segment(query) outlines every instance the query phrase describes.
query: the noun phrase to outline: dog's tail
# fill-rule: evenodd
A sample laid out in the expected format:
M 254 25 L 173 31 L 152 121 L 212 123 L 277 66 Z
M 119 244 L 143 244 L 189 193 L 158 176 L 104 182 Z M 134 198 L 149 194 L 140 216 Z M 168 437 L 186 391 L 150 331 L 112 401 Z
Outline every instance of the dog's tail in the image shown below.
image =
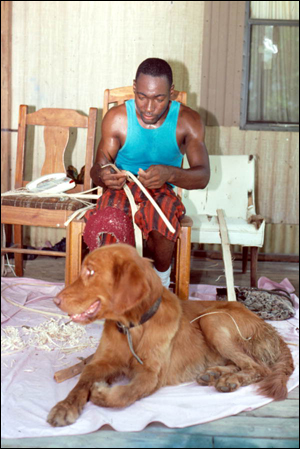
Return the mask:
M 280 343 L 280 353 L 278 358 L 276 362 L 271 367 L 272 372 L 264 379 L 258 385 L 259 389 L 259 393 L 265 396 L 270 397 L 277 401 L 286 399 L 288 393 L 287 388 L 287 382 L 290 376 L 294 370 L 294 365 L 292 356 L 290 351 L 287 345 L 282 341 Z

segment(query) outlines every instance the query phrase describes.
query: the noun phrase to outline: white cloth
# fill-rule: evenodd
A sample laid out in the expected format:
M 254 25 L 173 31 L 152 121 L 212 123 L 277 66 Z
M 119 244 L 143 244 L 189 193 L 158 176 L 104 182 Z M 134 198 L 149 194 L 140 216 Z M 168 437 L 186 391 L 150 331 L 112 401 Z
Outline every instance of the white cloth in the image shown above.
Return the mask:
M 203 423 L 257 408 L 272 401 L 257 394 L 255 385 L 240 388 L 237 392 L 223 394 L 216 391 L 214 387 L 201 387 L 195 382 L 188 383 L 172 387 L 166 387 L 124 409 L 100 408 L 88 401 L 78 420 L 71 426 L 56 428 L 51 427 L 46 421 L 49 411 L 56 403 L 64 398 L 78 381 L 78 376 L 59 384 L 54 381 L 53 376 L 55 372 L 79 362 L 78 357 L 86 357 L 95 351 L 95 349 L 87 349 L 82 352 L 69 354 L 62 361 L 59 350 L 44 352 L 33 347 L 15 354 L 2 356 L 2 438 L 18 438 L 86 434 L 97 430 L 106 424 L 119 431 L 141 431 L 152 422 L 160 422 L 171 428 L 180 428 Z M 2 278 L 3 287 L 10 286 L 2 294 L 7 297 L 26 305 L 44 310 L 61 313 L 53 303 L 52 298 L 63 288 L 63 284 L 53 284 L 49 287 L 43 287 L 44 282 L 31 279 Z M 9 326 L 35 326 L 49 318 L 11 306 L 2 298 L 4 317 L 3 329 Z M 289 343 L 298 344 L 297 325 L 299 320 L 298 316 L 287 321 L 271 323 Z M 190 299 L 215 299 L 216 288 L 208 285 L 190 285 Z M 99 323 L 93 323 L 86 327 L 88 335 L 100 338 L 102 327 Z M 299 375 L 297 368 L 288 383 L 289 392 L 298 385 Z M 298 346 L 290 346 L 296 366 L 298 369 Z M 263 277 L 265 286 L 274 287 L 274 283 Z M 286 279 L 283 284 L 293 289 Z M 22 285 L 28 283 L 35 285 Z

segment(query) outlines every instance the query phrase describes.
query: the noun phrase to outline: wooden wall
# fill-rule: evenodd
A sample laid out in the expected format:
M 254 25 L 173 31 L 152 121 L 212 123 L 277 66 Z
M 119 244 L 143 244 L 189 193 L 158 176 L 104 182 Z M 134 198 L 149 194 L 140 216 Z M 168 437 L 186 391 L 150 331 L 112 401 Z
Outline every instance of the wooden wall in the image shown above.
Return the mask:
M 207 124 L 206 141 L 209 154 L 255 154 L 257 158 L 257 210 L 268 219 L 265 252 L 294 253 L 298 251 L 297 247 L 299 200 L 298 186 L 299 178 L 299 152 L 298 133 L 246 131 L 239 130 L 245 1 L 178 1 L 174 2 L 158 1 L 153 2 L 109 1 L 100 2 L 86 1 L 17 1 L 0 3 L 12 5 L 11 22 L 8 26 L 6 43 L 8 64 L 5 89 L 7 97 L 6 103 L 8 126 L 13 129 L 17 128 L 19 103 L 31 105 L 32 110 L 44 107 L 59 107 L 72 108 L 85 112 L 92 106 L 97 107 L 101 116 L 104 89 L 131 84 L 138 64 L 147 57 L 154 56 L 167 59 L 173 68 L 176 89 L 188 91 L 188 105 L 200 112 Z M 3 185 L 8 185 L 14 174 L 16 133 L 11 133 L 11 151 L 7 140 L 3 146 L 4 165 L 2 169 Z M 28 236 L 33 246 L 41 246 L 48 238 L 54 245 L 61 237 L 64 232 L 50 230 L 34 229 Z M 78 135 L 78 141 L 72 154 L 66 154 L 66 161 L 80 168 L 83 164 L 82 137 Z M 38 135 L 35 142 L 36 151 L 27 165 L 32 178 L 36 177 L 37 167 L 43 155 Z M 100 140 L 100 120 L 97 134 Z M 13 52 L 10 57 L 10 44 Z
M 204 11 L 204 34 L 202 51 L 203 55 L 201 78 L 201 112 L 207 125 L 206 142 L 210 154 L 252 154 L 256 156 L 257 164 L 256 199 L 257 212 L 263 215 L 268 223 L 266 231 L 265 244 L 261 251 L 269 253 L 299 254 L 299 133 L 266 131 L 245 131 L 239 129 L 240 111 L 240 101 L 242 77 L 243 47 L 245 11 L 246 2 L 240 1 L 206 1 Z
M 201 92 L 201 114 L 208 126 L 231 126 L 238 127 L 240 118 L 240 105 L 242 74 L 242 62 L 245 14 L 246 1 L 206 1 L 204 12 L 204 35 L 202 53 Z
M 1 1 L 1 192 L 7 191 L 11 185 L 11 178 L 10 174 L 11 162 L 11 60 L 12 30 L 12 2 L 8 1 Z

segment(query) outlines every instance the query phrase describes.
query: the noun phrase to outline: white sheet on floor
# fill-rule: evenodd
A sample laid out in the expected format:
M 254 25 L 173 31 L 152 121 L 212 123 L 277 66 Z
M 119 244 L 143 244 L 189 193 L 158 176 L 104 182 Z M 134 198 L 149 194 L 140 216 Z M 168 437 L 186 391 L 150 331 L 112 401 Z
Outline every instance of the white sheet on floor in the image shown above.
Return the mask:
M 139 401 L 125 409 L 100 408 L 89 402 L 77 422 L 70 426 L 59 428 L 53 428 L 46 421 L 48 413 L 57 402 L 63 399 L 78 381 L 78 376 L 59 384 L 54 381 L 53 376 L 55 372 L 78 362 L 78 357 L 86 357 L 95 351 L 88 348 L 82 352 L 70 354 L 60 361 L 61 354 L 58 349 L 48 353 L 33 347 L 17 353 L 2 356 L 2 421 L 2 438 L 17 438 L 85 434 L 95 431 L 107 424 L 119 431 L 140 431 L 152 422 L 160 422 L 171 428 L 181 428 L 211 421 L 247 410 L 252 410 L 272 401 L 257 394 L 255 385 L 244 387 L 233 393 L 220 394 L 212 387 L 201 387 L 195 382 L 173 387 L 164 387 L 152 395 Z M 48 283 L 45 287 L 45 282 L 26 278 L 19 279 L 2 278 L 3 295 L 21 304 L 40 309 L 60 312 L 52 302 L 52 298 L 63 288 L 63 284 Z M 11 306 L 2 298 L 3 309 L 2 326 L 35 326 L 48 318 Z M 296 317 L 284 322 L 271 322 L 278 330 L 287 342 L 295 344 L 290 346 L 296 366 L 298 367 L 298 336 L 297 332 L 299 316 Z M 215 299 L 216 287 L 205 285 L 190 285 L 190 299 Z M 101 324 L 94 323 L 86 327 L 88 334 L 99 339 L 102 331 Z M 289 392 L 298 385 L 299 376 L 297 368 L 288 383 Z M 265 278 L 260 278 L 259 287 L 273 288 L 279 285 Z M 292 286 L 286 278 L 280 285 L 293 291 Z M 298 298 L 293 295 L 296 302 L 298 307 Z

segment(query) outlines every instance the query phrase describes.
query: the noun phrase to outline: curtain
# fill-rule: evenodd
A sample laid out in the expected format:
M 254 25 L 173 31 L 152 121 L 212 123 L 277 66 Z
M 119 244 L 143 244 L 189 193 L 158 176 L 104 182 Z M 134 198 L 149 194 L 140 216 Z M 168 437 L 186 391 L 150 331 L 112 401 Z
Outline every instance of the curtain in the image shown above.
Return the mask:
M 248 114 L 248 121 L 256 121 L 298 123 L 299 117 L 299 28 L 291 26 L 268 26 L 254 25 L 252 29 L 250 69 Z
M 299 1 L 251 1 L 251 18 L 256 19 L 268 19 L 291 20 L 299 20 Z
M 298 26 L 278 25 L 253 25 L 251 31 L 251 44 L 249 90 L 248 113 L 248 121 L 253 121 L 281 123 L 299 123 L 299 30 Z M 297 19 L 299 15 L 299 2 L 258 2 L 251 2 L 251 17 L 257 19 Z

